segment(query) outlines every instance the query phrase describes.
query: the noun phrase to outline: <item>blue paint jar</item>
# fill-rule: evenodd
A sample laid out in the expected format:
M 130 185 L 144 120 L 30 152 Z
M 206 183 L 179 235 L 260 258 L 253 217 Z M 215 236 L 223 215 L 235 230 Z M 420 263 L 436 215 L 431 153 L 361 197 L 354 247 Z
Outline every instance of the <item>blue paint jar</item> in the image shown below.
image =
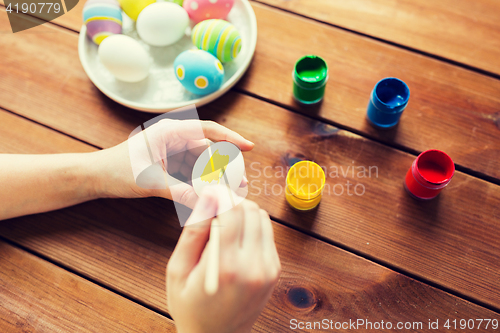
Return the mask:
M 407 85 L 401 80 L 392 77 L 388 78 L 384 78 L 377 83 L 371 93 L 370 100 L 367 110 L 367 118 L 375 127 L 387 129 L 397 125 L 402 114 L 408 103 L 410 95 L 410 91 Z

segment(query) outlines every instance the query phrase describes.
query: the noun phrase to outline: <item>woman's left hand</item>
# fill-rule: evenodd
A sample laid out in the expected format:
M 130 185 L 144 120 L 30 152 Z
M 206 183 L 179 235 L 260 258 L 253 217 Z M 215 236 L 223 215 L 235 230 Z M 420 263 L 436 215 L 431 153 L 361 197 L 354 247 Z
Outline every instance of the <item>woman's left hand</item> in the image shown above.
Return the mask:
M 227 141 L 236 145 L 243 151 L 248 151 L 252 149 L 254 144 L 237 133 L 213 121 L 185 120 L 176 120 L 164 119 L 137 133 L 121 144 L 95 153 L 95 163 L 100 164 L 99 170 L 103 170 L 96 185 L 98 197 L 119 198 L 134 198 L 156 196 L 174 200 L 188 207 L 193 208 L 198 198 L 192 186 L 184 182 L 176 182 L 174 187 L 169 185 L 166 178 L 179 173 L 189 178 L 191 170 L 197 158 L 207 146 L 207 138 L 214 142 L 221 141 Z M 246 185 L 245 181 L 241 185 Z

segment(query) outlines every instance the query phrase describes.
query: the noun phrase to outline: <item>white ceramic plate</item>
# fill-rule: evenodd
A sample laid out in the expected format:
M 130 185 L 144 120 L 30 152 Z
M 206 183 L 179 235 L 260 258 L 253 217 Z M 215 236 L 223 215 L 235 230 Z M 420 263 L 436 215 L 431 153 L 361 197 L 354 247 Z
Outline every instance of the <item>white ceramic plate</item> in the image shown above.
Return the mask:
M 128 83 L 117 80 L 100 62 L 97 54 L 98 46 L 87 37 L 85 24 L 81 29 L 79 37 L 79 57 L 85 72 L 98 89 L 110 98 L 121 104 L 134 109 L 148 112 L 161 113 L 182 107 L 187 105 L 194 104 L 198 107 L 214 100 L 229 90 L 243 76 L 251 61 L 255 50 L 257 38 L 257 26 L 255 14 L 248 0 L 235 0 L 234 5 L 227 18 L 237 29 L 240 33 L 242 38 L 242 46 L 240 54 L 232 61 L 224 64 L 225 75 L 224 82 L 219 90 L 211 94 L 203 96 L 193 94 L 187 91 L 176 78 L 173 69 L 173 63 L 177 55 L 183 51 L 194 47 L 191 40 L 190 31 L 195 24 L 191 24 L 185 36 L 176 44 L 164 47 L 156 47 L 148 45 L 140 39 L 135 29 L 135 23 L 124 14 L 123 19 L 123 34 L 133 37 L 141 43 L 154 60 L 148 78 L 138 83 Z

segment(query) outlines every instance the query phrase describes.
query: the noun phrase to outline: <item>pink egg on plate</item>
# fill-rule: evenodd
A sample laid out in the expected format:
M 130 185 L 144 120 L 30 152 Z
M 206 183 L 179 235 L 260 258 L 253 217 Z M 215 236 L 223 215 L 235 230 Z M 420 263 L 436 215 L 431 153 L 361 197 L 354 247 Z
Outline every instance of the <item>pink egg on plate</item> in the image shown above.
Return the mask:
M 184 0 L 183 7 L 187 12 L 189 16 L 194 22 L 198 22 L 209 19 L 223 19 L 227 16 L 234 4 L 234 0 Z

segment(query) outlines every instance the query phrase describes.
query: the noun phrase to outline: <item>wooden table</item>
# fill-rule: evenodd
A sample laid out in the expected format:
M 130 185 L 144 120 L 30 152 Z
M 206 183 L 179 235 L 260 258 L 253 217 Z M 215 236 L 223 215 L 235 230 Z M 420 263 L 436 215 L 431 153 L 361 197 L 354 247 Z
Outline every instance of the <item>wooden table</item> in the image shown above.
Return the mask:
M 291 321 L 312 322 L 326 319 L 341 323 L 361 319 L 372 322 L 411 323 L 411 331 L 428 331 L 428 323 L 439 320 L 439 331 L 460 331 L 460 319 L 473 319 L 475 328 L 468 331 L 494 331 L 476 319 L 500 319 L 500 2 L 493 0 L 463 1 L 319 0 L 252 0 L 258 23 L 258 44 L 252 65 L 240 83 L 222 98 L 198 110 L 201 118 L 215 120 L 257 143 L 254 151 L 244 154 L 251 187 L 249 196 L 272 215 L 283 271 L 273 296 L 254 327 L 257 332 L 291 332 Z M 150 332 L 175 331 L 165 300 L 165 268 L 181 231 L 172 203 L 160 198 L 136 200 L 97 200 L 63 210 L 0 222 L 0 332 Z M 76 8 L 60 18 L 27 31 L 12 34 L 4 7 L 0 7 L 0 153 L 45 153 L 86 152 L 109 147 L 126 140 L 132 129 L 155 115 L 137 112 L 116 104 L 99 92 L 85 75 L 76 52 L 83 0 Z M 293 212 L 278 189 L 284 185 L 284 176 L 274 173 L 300 159 L 308 159 L 339 170 L 339 176 L 329 175 L 326 184 L 338 192 L 325 195 L 318 209 L 308 213 Z M 404 192 L 402 181 L 417 153 L 432 148 L 444 150 L 455 160 L 457 171 L 450 185 L 432 202 L 416 202 Z M 364 118 L 371 89 L 379 79 L 392 75 L 405 81 L 411 89 L 411 99 L 398 127 L 389 131 L 374 130 Z M 324 57 L 331 71 L 323 104 L 305 109 L 293 102 L 290 73 L 297 58 L 310 53 Z M 353 166 L 377 167 L 378 173 L 366 178 L 344 171 Z M 364 185 L 364 195 L 338 193 L 347 183 Z M 443 328 L 449 319 L 450 329 Z

